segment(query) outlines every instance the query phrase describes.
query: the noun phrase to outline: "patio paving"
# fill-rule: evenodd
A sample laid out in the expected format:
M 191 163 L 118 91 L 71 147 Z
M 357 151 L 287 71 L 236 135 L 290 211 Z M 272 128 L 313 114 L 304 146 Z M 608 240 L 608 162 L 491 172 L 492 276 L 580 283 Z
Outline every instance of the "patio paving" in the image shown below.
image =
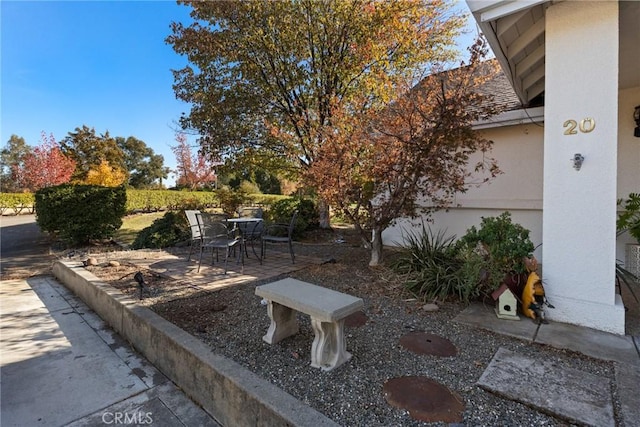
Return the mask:
M 250 255 L 244 258 L 244 264 L 236 262 L 236 258 L 230 259 L 228 263 L 227 274 L 223 274 L 223 261 L 211 263 L 211 254 L 204 253 L 200 272 L 198 272 L 198 254 L 192 255 L 190 262 L 188 258 L 188 248 L 167 250 L 145 250 L 112 252 L 96 256 L 99 262 L 114 260 L 125 261 L 140 267 L 149 269 L 175 280 L 179 283 L 187 283 L 192 287 L 205 290 L 211 290 L 273 278 L 309 267 L 313 265 L 319 265 L 324 261 L 316 257 L 300 255 L 295 255 L 295 263 L 292 263 L 288 252 L 277 249 L 270 250 L 262 263 L 249 251 Z

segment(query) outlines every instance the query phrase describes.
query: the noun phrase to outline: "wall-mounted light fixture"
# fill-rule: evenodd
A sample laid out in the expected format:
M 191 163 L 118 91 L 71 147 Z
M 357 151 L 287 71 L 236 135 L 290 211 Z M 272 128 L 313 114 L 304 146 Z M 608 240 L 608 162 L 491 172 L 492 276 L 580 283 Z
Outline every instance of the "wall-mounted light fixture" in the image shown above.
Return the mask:
M 579 171 L 584 161 L 584 157 L 582 154 L 578 153 L 576 153 L 573 158 L 569 159 L 573 162 L 573 168 L 577 170 L 575 171 Z
M 634 118 L 636 126 L 634 130 L 634 136 L 636 137 L 640 137 L 640 105 L 639 105 L 635 107 L 634 114 Z

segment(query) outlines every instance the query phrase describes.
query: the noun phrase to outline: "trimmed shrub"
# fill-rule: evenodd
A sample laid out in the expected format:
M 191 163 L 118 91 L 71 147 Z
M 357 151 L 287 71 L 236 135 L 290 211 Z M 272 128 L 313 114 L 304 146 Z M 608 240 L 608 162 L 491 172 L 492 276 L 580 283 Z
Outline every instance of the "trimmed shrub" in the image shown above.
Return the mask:
M 184 211 L 171 211 L 166 213 L 163 217 L 156 219 L 150 226 L 145 228 L 139 232 L 131 246 L 132 249 L 139 249 L 146 248 L 159 249 L 174 246 L 179 243 L 191 239 L 191 231 Z
M 278 201 L 290 198 L 290 196 L 281 195 L 267 194 L 251 194 L 250 197 L 253 201 L 253 203 L 259 205 L 264 206 L 268 206 L 272 205 Z
M 216 194 L 219 201 L 221 207 L 224 213 L 230 216 L 234 216 L 236 213 L 239 207 L 246 203 L 250 200 L 249 196 L 245 192 L 238 190 L 231 190 L 227 188 L 221 188 L 216 190 Z
M 127 198 L 126 209 L 127 214 L 138 212 L 155 212 L 163 210 L 197 209 L 204 210 L 211 208 L 219 207 L 221 203 L 216 192 L 206 191 L 148 190 L 126 189 Z M 0 193 L 0 214 L 34 212 L 34 193 Z M 261 206 L 268 206 L 280 200 L 289 198 L 289 196 L 265 194 L 245 194 L 240 200 L 240 204 L 244 204 L 248 201 Z
M 58 186 L 44 188 L 35 192 L 35 201 L 36 221 L 42 230 L 58 235 L 62 239 L 73 244 L 79 244 L 86 243 L 92 240 L 100 240 L 110 238 L 121 227 L 126 205 L 126 191 L 124 187 L 108 187 L 89 185 L 79 185 L 63 184 Z
M 294 231 L 294 235 L 298 236 L 308 230 L 317 228 L 319 224 L 319 216 L 317 208 L 313 201 L 308 199 L 292 198 L 286 198 L 278 201 L 272 204 L 269 209 L 264 215 L 268 222 L 287 224 L 290 222 L 293 215 L 297 209 L 298 215 Z
M 532 255 L 535 248 L 529 237 L 529 230 L 518 224 L 512 222 L 510 212 L 503 212 L 499 217 L 482 217 L 480 228 L 472 226 L 460 240 L 459 245 L 466 246 L 473 249 L 482 246 L 483 251 L 487 252 L 487 257 L 494 263 L 495 267 L 505 275 L 511 273 L 519 274 L 527 272 L 523 259 Z M 503 278 L 494 278 L 495 283 L 499 286 Z
M 127 212 L 156 212 L 160 210 L 175 210 L 191 208 L 203 209 L 216 206 L 219 202 L 215 193 L 208 191 L 183 191 L 161 190 L 145 190 L 129 189 L 127 192 Z

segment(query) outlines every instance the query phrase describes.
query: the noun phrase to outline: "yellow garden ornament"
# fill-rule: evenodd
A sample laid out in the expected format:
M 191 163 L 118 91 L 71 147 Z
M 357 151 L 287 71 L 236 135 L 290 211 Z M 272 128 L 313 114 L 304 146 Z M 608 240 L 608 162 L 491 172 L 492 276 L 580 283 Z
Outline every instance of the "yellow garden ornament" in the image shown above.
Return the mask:
M 529 273 L 528 279 L 523 291 L 522 298 L 522 313 L 526 316 L 535 320 L 539 323 L 546 323 L 544 309 L 543 310 L 544 305 L 554 308 L 546 299 L 544 288 L 540 278 L 535 271 L 537 268 L 537 261 L 534 257 L 525 259 L 525 265 Z

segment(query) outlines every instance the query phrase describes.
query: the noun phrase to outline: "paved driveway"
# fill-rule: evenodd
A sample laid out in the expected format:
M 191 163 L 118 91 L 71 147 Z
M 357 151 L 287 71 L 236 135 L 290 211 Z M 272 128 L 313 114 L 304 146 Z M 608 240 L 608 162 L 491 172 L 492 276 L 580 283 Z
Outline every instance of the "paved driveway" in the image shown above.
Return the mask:
M 49 253 L 49 238 L 46 234 L 41 232 L 35 220 L 35 215 L 21 215 L 17 216 L 0 216 L 0 274 L 3 279 L 10 278 L 27 277 L 35 275 L 48 273 L 49 268 L 54 259 Z

